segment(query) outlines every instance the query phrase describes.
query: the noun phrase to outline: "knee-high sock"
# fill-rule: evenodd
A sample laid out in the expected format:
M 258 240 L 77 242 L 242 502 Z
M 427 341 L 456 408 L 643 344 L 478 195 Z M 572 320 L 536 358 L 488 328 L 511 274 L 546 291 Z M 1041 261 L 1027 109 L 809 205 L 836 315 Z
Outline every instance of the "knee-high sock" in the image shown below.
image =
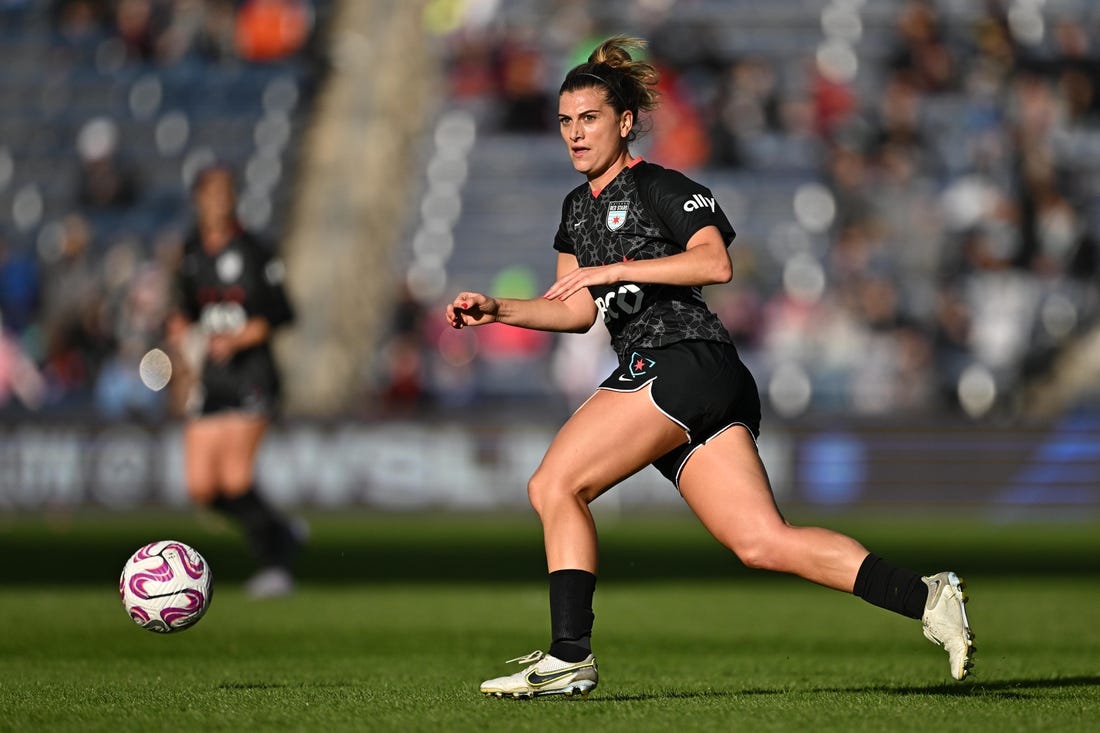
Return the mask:
M 858 572 L 853 591 L 854 594 L 875 605 L 918 620 L 922 617 L 929 589 L 919 575 L 911 571 L 894 566 L 885 560 L 871 553 L 864 560 Z
M 580 662 L 591 653 L 591 636 L 594 619 L 592 604 L 596 581 L 596 575 L 582 570 L 569 569 L 550 572 L 549 577 L 552 642 L 549 651 L 551 655 L 568 662 Z
M 241 525 L 248 543 L 257 560 L 262 567 L 277 566 L 289 569 L 293 557 L 294 543 L 289 527 L 284 519 L 259 493 L 253 485 L 242 495 L 231 497 L 220 495 L 213 500 L 211 507 L 235 520 Z

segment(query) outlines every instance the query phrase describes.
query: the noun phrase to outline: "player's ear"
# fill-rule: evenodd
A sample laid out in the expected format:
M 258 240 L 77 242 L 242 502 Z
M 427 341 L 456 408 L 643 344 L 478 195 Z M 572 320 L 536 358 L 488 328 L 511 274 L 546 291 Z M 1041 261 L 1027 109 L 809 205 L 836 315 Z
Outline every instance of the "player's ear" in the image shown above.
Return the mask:
M 626 138 L 632 129 L 634 118 L 633 112 L 629 110 L 623 112 L 620 118 L 620 138 Z

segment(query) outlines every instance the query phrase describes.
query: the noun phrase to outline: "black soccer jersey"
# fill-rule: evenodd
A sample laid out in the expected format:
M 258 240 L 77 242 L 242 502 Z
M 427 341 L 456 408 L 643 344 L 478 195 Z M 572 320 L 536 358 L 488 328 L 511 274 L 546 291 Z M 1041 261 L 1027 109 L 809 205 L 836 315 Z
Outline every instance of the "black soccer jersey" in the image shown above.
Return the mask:
M 554 242 L 555 250 L 576 256 L 581 267 L 600 266 L 624 261 L 662 258 L 683 252 L 691 236 L 708 225 L 716 226 L 728 247 L 736 233 L 710 190 L 679 173 L 641 160 L 624 169 L 596 196 L 585 182 L 569 193 L 563 204 L 562 220 Z M 624 282 L 588 288 L 611 334 L 612 345 L 622 360 L 635 348 L 663 346 L 688 339 L 732 343 L 731 337 L 717 316 L 707 308 L 699 287 Z
M 216 254 L 211 255 L 203 249 L 196 235 L 189 239 L 185 247 L 177 284 L 177 293 L 180 309 L 207 334 L 230 333 L 241 329 L 250 317 L 263 317 L 273 328 L 293 320 L 293 312 L 282 286 L 283 270 L 281 262 L 273 257 L 267 248 L 246 232 L 241 232 Z M 220 364 L 208 359 L 203 368 L 203 384 L 208 398 L 231 404 L 239 400 L 243 390 L 262 392 L 272 397 L 277 392 L 278 380 L 269 344 L 263 343 L 238 352 L 226 363 Z

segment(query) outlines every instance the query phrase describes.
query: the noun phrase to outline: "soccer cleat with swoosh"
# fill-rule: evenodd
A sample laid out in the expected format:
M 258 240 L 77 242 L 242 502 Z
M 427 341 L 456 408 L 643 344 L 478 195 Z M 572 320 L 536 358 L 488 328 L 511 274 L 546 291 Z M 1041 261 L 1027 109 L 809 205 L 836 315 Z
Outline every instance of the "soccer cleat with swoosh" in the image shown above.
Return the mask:
M 481 684 L 480 691 L 487 696 L 519 698 L 531 698 L 539 696 L 558 695 L 586 697 L 598 684 L 598 671 L 595 657 L 590 654 L 582 661 L 574 663 L 562 660 L 540 651 L 535 651 L 525 656 L 512 659 L 507 662 L 528 665 L 521 672 L 488 680 Z
M 950 673 L 955 680 L 963 680 L 968 674 L 973 665 L 972 659 L 975 652 L 974 635 L 969 626 L 965 606 L 968 599 L 964 591 L 965 585 L 954 572 L 949 571 L 922 578 L 929 589 L 925 610 L 922 617 L 923 633 L 931 641 L 944 647 L 949 655 Z

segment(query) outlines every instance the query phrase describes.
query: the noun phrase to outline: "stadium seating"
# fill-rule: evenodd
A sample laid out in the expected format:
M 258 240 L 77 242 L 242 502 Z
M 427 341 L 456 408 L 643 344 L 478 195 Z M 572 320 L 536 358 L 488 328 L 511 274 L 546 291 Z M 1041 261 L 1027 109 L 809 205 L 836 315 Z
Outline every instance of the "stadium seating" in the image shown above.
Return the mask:
M 147 54 L 130 54 L 111 13 L 115 4 L 44 0 L 6 3 L 0 14 L 0 233 L 5 249 L 37 261 L 43 298 L 49 299 L 50 281 L 60 268 L 62 223 L 76 217 L 88 223 L 87 272 L 94 300 L 84 304 L 83 312 L 97 312 L 120 295 L 96 281 L 110 251 L 137 246 L 141 258 L 164 265 L 158 243 L 179 239 L 191 224 L 187 188 L 196 169 L 217 159 L 231 164 L 241 175 L 240 215 L 244 224 L 273 241 L 285 227 L 296 159 L 295 141 L 303 132 L 319 72 L 318 59 L 309 44 L 280 58 L 259 61 L 203 47 L 199 34 L 171 53 L 164 51 L 176 12 L 212 13 L 226 4 L 200 3 L 178 8 L 170 3 L 148 3 L 153 12 Z M 98 364 L 110 356 L 117 324 L 103 323 L 72 344 L 71 332 L 87 328 L 51 318 L 49 302 L 29 333 L 14 333 L 53 385 L 43 407 L 90 408 Z M 59 388 L 49 371 L 74 351 L 84 377 Z M 328 0 L 311 0 L 316 28 L 324 28 L 331 6 Z
M 72 197 L 79 164 L 76 142 L 83 126 L 98 117 L 113 121 L 118 133 L 116 156 L 131 172 L 140 187 L 138 204 L 123 212 L 88 212 L 96 225 L 96 245 L 101 247 L 126 230 L 148 239 L 163 227 L 180 226 L 186 217 L 186 185 L 197 164 L 217 157 L 247 171 L 245 186 L 251 186 L 260 201 L 253 224 L 266 233 L 280 231 L 294 158 L 288 139 L 301 133 L 314 70 L 307 58 L 295 57 L 265 64 L 239 59 L 213 61 L 190 57 L 167 62 L 125 60 L 112 51 L 112 30 L 107 23 L 93 35 L 73 44 L 58 33 L 42 2 L 7 20 L 0 35 L 0 144 L 11 158 L 11 174 L 0 190 L 0 208 L 9 211 L 19 191 L 36 190 L 41 197 L 41 214 L 16 221 L 9 238 L 32 242 L 44 225 L 78 208 Z M 254 173 L 247 165 L 261 157 L 274 160 L 265 173 Z M 318 3 L 322 21 L 327 3 Z M 288 128 L 272 135 L 271 127 Z
M 552 106 L 558 79 L 601 37 L 624 30 L 649 38 L 654 59 L 675 82 L 675 91 L 707 119 L 728 71 L 753 62 L 773 77 L 770 103 L 778 106 L 804 98 L 820 108 L 823 93 L 834 92 L 851 106 L 843 127 L 808 136 L 786 123 L 738 137 L 737 160 L 712 159 L 686 171 L 718 193 L 739 232 L 738 245 L 754 268 L 742 284 L 765 308 L 760 317 L 781 311 L 791 252 L 780 244 L 796 228 L 801 252 L 810 256 L 825 285 L 817 315 L 833 322 L 848 320 L 869 353 L 864 365 L 849 352 L 839 370 L 821 366 L 830 359 L 813 328 L 798 336 L 807 345 L 796 368 L 808 378 L 813 399 L 798 408 L 868 412 L 963 410 L 979 418 L 999 406 L 1012 415 L 1021 404 L 1011 396 L 1058 371 L 1058 353 L 1094 328 L 1099 312 L 1094 293 L 1100 235 L 1100 133 L 1095 110 L 1075 120 L 1058 120 L 1049 138 L 1034 130 L 1021 132 L 1020 102 L 1032 77 L 1041 77 L 1060 96 L 1054 74 L 1067 57 L 1095 70 L 1100 49 L 1090 47 L 1080 58 L 1066 56 L 1066 27 L 1096 28 L 1097 14 L 1084 0 L 1035 4 L 1035 15 L 1000 16 L 992 6 L 955 0 L 838 2 L 831 0 L 700 0 L 689 3 L 579 3 L 565 10 L 551 2 L 501 3 L 491 25 L 462 27 L 450 38 L 457 77 L 451 107 L 468 111 L 477 121 L 476 155 L 471 156 L 446 274 L 451 288 L 489 289 L 500 268 L 515 264 L 529 269 L 540 284 L 553 280 L 552 240 L 563 195 L 578 183 L 551 123 L 545 131 L 503 129 L 508 93 L 498 88 L 479 91 L 478 79 L 498 77 L 512 47 L 526 48 L 542 59 L 541 84 Z M 851 201 L 834 180 L 835 150 L 851 148 L 875 177 L 883 177 L 875 135 L 894 135 L 886 127 L 900 68 L 915 63 L 905 33 L 932 17 L 932 40 L 954 65 L 948 79 L 915 82 L 915 143 L 907 143 L 918 169 L 901 196 L 910 215 L 924 204 L 932 239 L 916 241 L 903 218 L 889 221 L 885 251 L 866 272 L 836 273 L 837 243 L 848 217 L 860 214 L 843 206 L 899 206 L 866 182 Z M 1059 172 L 1060 194 L 1069 201 L 1081 235 L 1053 273 L 1044 274 L 1025 217 L 1032 194 L 1009 170 L 1025 156 L 1048 145 Z M 974 231 L 997 230 L 1005 223 L 990 213 L 960 225 L 954 217 L 973 202 L 967 183 L 980 179 L 1015 212 L 1007 277 L 966 260 Z M 895 324 L 886 330 L 846 311 L 860 279 L 888 276 L 902 303 Z M 755 339 L 740 343 L 765 391 L 774 373 L 790 363 L 767 344 L 777 326 L 767 320 Z M 823 228 L 808 227 L 796 210 L 796 196 L 809 183 L 822 187 L 838 210 Z M 1003 306 L 1022 309 L 1012 324 L 985 321 L 989 308 L 971 300 L 982 286 L 997 282 L 1011 292 Z M 956 345 L 935 311 L 935 299 L 959 299 L 975 323 Z M 989 403 L 963 397 L 966 368 L 994 385 Z M 898 365 L 917 342 L 933 356 L 913 373 Z M 862 369 L 872 363 L 887 376 L 877 395 L 854 396 L 873 381 Z M 1014 61 L 999 72 L 990 43 L 1000 32 Z M 1003 337 L 1021 345 L 1010 356 L 990 352 L 989 343 Z M 822 64 L 839 47 L 842 76 L 835 81 Z M 526 374 L 532 394 L 545 389 L 546 373 L 534 368 Z M 983 133 L 998 142 L 993 169 L 978 141 Z M 488 59 L 484 78 L 470 73 L 470 57 Z M 988 107 L 972 90 L 980 84 L 994 84 Z M 895 397 L 919 383 L 921 396 Z M 650 142 L 643 138 L 633 149 L 647 156 Z
M 453 288 L 490 289 L 504 268 L 519 267 L 540 285 L 553 279 L 552 241 L 563 195 L 577 183 L 553 128 L 552 107 L 561 74 L 602 36 L 623 30 L 647 37 L 670 85 L 667 98 L 682 104 L 711 143 L 706 156 L 686 169 L 718 194 L 739 233 L 737 249 L 745 265 L 731 290 L 711 289 L 717 299 L 748 294 L 759 329 L 737 336 L 765 391 L 775 374 L 794 366 L 809 381 L 814 395 L 800 410 L 958 410 L 962 378 L 970 365 L 994 385 L 995 397 L 976 416 L 999 404 L 1011 411 L 1012 395 L 1057 369 L 1058 354 L 1096 327 L 1100 307 L 1094 294 L 1100 236 L 1100 137 L 1096 106 L 1070 119 L 1065 89 L 1056 79 L 1065 25 L 1096 31 L 1097 12 L 1088 0 L 1048 0 L 1008 17 L 993 5 L 962 0 L 713 0 L 555 3 L 550 0 L 502 1 L 493 5 L 457 4 L 435 40 L 444 72 L 458 76 L 472 62 L 475 78 L 454 81 L 439 105 L 440 117 L 459 110 L 476 125 L 476 146 L 465 161 L 451 250 L 427 252 L 431 285 L 417 296 L 426 311 Z M 0 237 L 8 249 L 37 257 L 46 276 L 55 263 L 62 224 L 74 212 L 90 222 L 92 262 L 100 263 L 119 242 L 137 242 L 147 257 L 187 225 L 186 186 L 197 167 L 217 157 L 235 164 L 244 177 L 241 213 L 246 224 L 275 239 L 285 231 L 294 191 L 297 156 L 319 76 L 318 50 L 309 46 L 283 60 L 258 62 L 196 48 L 169 58 L 131 58 L 108 16 L 91 27 L 64 28 L 62 8 L 79 0 L 0 3 Z M 836 151 L 885 134 L 882 119 L 898 66 L 908 64 L 901 18 L 930 9 L 941 42 L 956 62 L 950 82 L 916 92 L 917 175 L 908 187 L 928 208 L 928 217 L 912 217 L 936 230 L 923 264 L 889 250 L 858 273 L 836 271 L 846 205 L 881 204 L 877 179 L 848 199 L 835 180 Z M 984 323 L 963 337 L 940 320 L 952 305 L 969 318 L 983 312 L 967 299 L 999 276 L 969 260 L 983 233 L 1011 228 L 1037 239 L 1035 193 L 1024 190 L 1017 173 L 1029 151 L 1048 150 L 1059 194 L 1071 209 L 1079 255 L 1072 262 L 1038 258 L 1026 248 L 1007 264 L 1020 316 L 1009 323 Z M 781 333 L 792 255 L 824 284 L 819 315 L 859 335 L 852 353 L 873 352 L 863 365 L 849 353 L 838 368 L 815 332 Z M 542 129 L 509 129 L 502 66 L 514 48 L 524 48 L 537 59 L 537 86 L 550 106 Z M 887 277 L 899 296 L 901 313 L 887 329 L 841 307 L 854 301 L 855 280 Z M 545 369 L 531 367 L 482 386 L 490 392 L 543 398 L 556 388 Z M 981 178 L 1011 216 L 978 216 L 970 230 L 950 228 L 982 192 L 968 185 Z M 454 375 L 446 376 L 431 333 L 424 337 L 426 392 L 447 403 Z M 108 149 L 108 173 L 118 187 L 88 192 L 81 150 Z M 882 368 L 885 394 L 918 383 L 924 391 L 903 405 L 893 397 L 856 397 L 856 388 L 873 383 L 860 367 Z M 408 281 L 415 284 L 417 216 L 425 200 L 414 200 L 396 216 L 411 223 L 396 261 L 410 266 Z M 795 200 L 809 189 L 837 207 L 833 219 L 809 228 Z M 1054 116 L 1051 132 L 1019 140 L 1022 110 Z M 660 122 L 655 135 L 640 140 L 635 151 L 661 163 L 662 146 Z M 897 367 L 906 346 L 934 354 L 908 372 Z M 773 346 L 791 337 L 807 345 L 796 364 Z M 46 337 L 22 335 L 36 361 L 47 363 Z M 313 0 L 316 28 L 324 27 L 334 2 Z M 1100 52 L 1092 32 L 1080 61 L 1095 69 Z M 892 223 L 899 248 L 910 247 L 909 220 Z M 1026 89 L 1032 73 L 1049 81 L 1049 98 Z M 1003 337 L 1016 350 L 992 360 L 986 352 Z M 881 162 L 862 148 L 860 162 L 881 176 Z M 824 130 L 834 114 L 848 114 L 845 128 Z M 970 86 L 993 84 L 986 106 Z M 412 171 L 410 179 L 424 178 L 426 198 L 433 184 L 429 171 Z M 1007 44 L 1001 71 L 991 37 Z M 764 87 L 749 101 L 726 98 L 753 91 L 754 83 Z M 756 113 L 765 120 L 749 130 L 738 126 Z M 838 80 L 820 72 L 830 64 L 842 72 Z

